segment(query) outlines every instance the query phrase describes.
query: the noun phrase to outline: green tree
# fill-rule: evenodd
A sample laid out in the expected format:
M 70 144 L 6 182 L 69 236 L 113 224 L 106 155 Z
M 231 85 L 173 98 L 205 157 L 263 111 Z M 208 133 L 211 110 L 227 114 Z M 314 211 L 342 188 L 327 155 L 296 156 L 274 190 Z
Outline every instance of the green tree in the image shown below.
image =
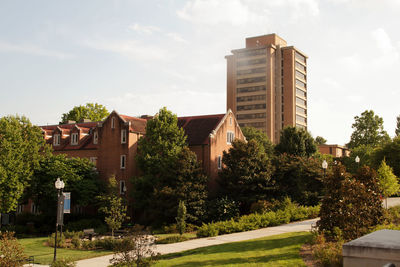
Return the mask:
M 318 151 L 314 140 L 310 133 L 305 130 L 294 127 L 285 127 L 281 132 L 279 144 L 275 147 L 276 152 L 279 154 L 287 153 L 296 156 L 304 156 L 309 157 Z
M 397 116 L 396 121 L 396 125 L 395 134 L 396 136 L 400 136 L 400 116 Z
M 400 137 L 396 137 L 390 141 L 376 148 L 373 152 L 371 162 L 372 160 L 372 165 L 376 168 L 378 168 L 384 158 L 388 166 L 393 167 L 393 173 L 398 177 L 400 177 L 400 163 L 399 165 L 400 159 Z
M 40 128 L 32 125 L 26 117 L 12 116 L 7 116 L 0 119 L 0 212 L 5 213 L 15 210 L 19 201 L 33 174 L 33 170 L 38 165 L 41 155 L 39 154 L 48 152 L 48 147 L 45 146 L 45 142 L 42 134 Z
M 274 151 L 274 147 L 272 143 L 269 139 L 267 135 L 262 131 L 253 127 L 243 127 L 241 129 L 243 133 L 247 140 L 247 141 L 254 140 L 262 147 L 267 155 L 272 156 Z
M 101 121 L 106 118 L 109 114 L 109 113 L 105 106 L 102 105 L 97 103 L 88 103 L 84 106 L 80 105 L 81 106 L 76 106 L 68 112 L 67 113 L 63 113 L 60 124 L 64 124 L 68 122 L 70 120 L 78 122 L 83 120 L 84 119 L 88 119 L 92 121 Z
M 317 205 L 319 201 L 319 197 L 322 196 L 323 185 L 322 181 L 323 175 L 323 170 L 321 167 L 322 159 L 308 158 L 286 154 L 281 155 L 276 157 L 273 162 L 275 169 L 273 176 L 276 182 L 276 197 L 282 197 L 287 196 L 291 199 L 302 205 Z
M 99 200 L 102 202 L 102 206 L 98 209 L 105 214 L 105 221 L 111 231 L 113 237 L 114 235 L 114 231 L 119 229 L 124 221 L 129 219 L 129 216 L 127 216 L 127 206 L 123 203 L 123 199 L 119 194 L 118 185 L 116 180 L 114 176 L 113 176 L 108 179 L 107 190 L 106 194 L 99 196 Z
M 393 174 L 392 169 L 391 167 L 386 164 L 385 160 L 383 160 L 378 170 L 377 170 L 379 182 L 380 187 L 384 196 L 386 200 L 386 209 L 387 207 L 387 197 L 391 196 L 399 192 L 400 190 L 400 185 L 398 181 L 398 178 Z
M 205 201 L 207 198 L 207 184 L 208 180 L 196 159 L 196 155 L 187 147 L 185 135 L 183 129 L 179 128 L 177 124 L 177 117 L 164 107 L 154 118 L 148 121 L 145 137 L 139 140 L 137 161 L 140 169 L 142 172 L 142 176 L 133 179 L 134 191 L 132 195 L 135 201 L 135 208 L 138 213 L 142 214 L 142 221 L 158 225 L 165 223 L 174 223 L 179 201 L 184 201 L 187 208 L 187 218 L 190 223 L 199 223 L 203 220 L 205 213 Z
M 184 201 L 179 201 L 176 220 L 177 226 L 177 228 L 181 236 L 185 231 L 186 229 L 186 212 L 187 214 L 185 203 L 184 205 Z
M 359 168 L 360 167 L 365 165 L 367 166 L 374 167 L 374 158 L 375 148 L 374 148 L 370 145 L 360 145 L 352 149 L 349 157 L 343 157 L 339 160 L 346 166 L 347 171 L 351 173 L 356 173 Z M 355 162 L 355 159 L 358 155 L 360 162 L 358 163 Z
M 259 200 L 263 200 L 267 199 L 273 187 L 273 181 L 271 177 L 273 171 L 271 161 L 267 156 L 263 149 L 259 147 L 256 140 L 252 140 L 246 143 L 246 142 L 239 140 L 235 140 L 228 152 L 224 151 L 222 161 L 224 165 L 219 175 L 219 182 L 222 193 L 240 204 L 242 213 L 246 213 L 249 209 L 251 204 Z
M 76 158 L 67 158 L 65 154 L 57 155 L 50 154 L 40 159 L 39 164 L 35 167 L 34 172 L 29 186 L 25 192 L 24 197 L 26 201 L 29 197 L 38 206 L 42 214 L 46 214 L 53 216 L 56 208 L 54 204 L 57 200 L 57 192 L 54 187 L 54 183 L 58 177 L 64 181 L 65 185 L 64 191 L 71 192 L 72 198 L 72 205 L 77 205 L 84 206 L 97 204 L 96 198 L 102 191 L 102 185 L 98 178 L 98 175 L 93 165 L 88 159 Z
M 354 130 L 351 136 L 350 142 L 347 145 L 348 148 L 352 149 L 361 145 L 366 145 L 376 147 L 389 141 L 390 141 L 390 138 L 386 131 L 383 128 L 383 119 L 377 115 L 371 110 L 366 110 L 359 116 L 354 116 L 355 122 L 351 125 Z
M 317 136 L 315 139 L 315 143 L 318 145 L 326 144 L 327 140 L 324 138 L 320 136 Z
M 324 180 L 325 194 L 320 211 L 320 220 L 316 223 L 320 232 L 324 233 L 327 237 L 335 239 L 339 229 L 344 239 L 349 240 L 357 238 L 367 233 L 370 229 L 383 221 L 383 214 L 382 203 L 380 199 L 381 192 L 378 183 L 376 173 L 374 170 L 366 166 L 360 168 L 357 174 L 353 176 L 346 172 L 344 165 L 338 164 L 333 167 L 332 174 L 328 175 Z

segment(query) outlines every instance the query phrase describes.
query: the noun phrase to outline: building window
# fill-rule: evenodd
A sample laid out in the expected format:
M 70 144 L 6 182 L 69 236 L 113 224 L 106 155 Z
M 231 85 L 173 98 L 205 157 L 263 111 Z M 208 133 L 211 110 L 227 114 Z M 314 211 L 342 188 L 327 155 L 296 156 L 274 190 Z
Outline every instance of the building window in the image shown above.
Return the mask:
M 35 214 L 39 213 L 39 207 L 34 203 L 32 203 L 31 208 L 31 213 Z
M 18 214 L 22 213 L 24 209 L 24 205 L 20 204 L 17 206 L 17 212 Z
M 306 109 L 302 108 L 298 106 L 296 106 L 296 113 L 303 115 L 306 115 L 307 114 Z
M 306 75 L 305 75 L 300 72 L 296 70 L 296 78 L 297 78 L 301 79 L 305 81 L 306 79 Z
M 266 113 L 254 113 L 252 114 L 239 114 L 237 115 L 237 119 L 241 120 L 248 119 L 253 119 L 266 118 Z
M 244 51 L 240 53 L 238 53 L 237 57 L 239 58 L 255 56 L 261 55 L 265 55 L 266 53 L 266 49 L 253 49 L 255 50 L 248 51 Z
M 255 122 L 251 123 L 240 123 L 239 126 L 242 127 L 249 127 L 260 128 L 264 128 L 266 127 L 266 123 L 264 122 Z
M 306 57 L 305 57 L 299 53 L 297 51 L 295 54 L 296 61 L 297 60 L 302 63 L 305 64 L 306 64 Z
M 296 86 L 298 86 L 300 88 L 304 88 L 305 89 L 306 88 L 306 84 L 303 82 L 297 79 L 296 80 Z
M 235 137 L 234 132 L 232 132 L 228 131 L 227 134 L 227 143 L 230 144 L 233 142 L 234 138 Z
M 266 108 L 266 104 L 256 104 L 252 105 L 247 105 L 237 106 L 237 111 L 246 110 L 264 109 Z
M 305 124 L 307 123 L 306 118 L 303 117 L 299 115 L 296 115 L 296 123 L 299 122 Z
M 260 82 L 265 82 L 266 80 L 266 76 L 261 76 L 263 77 L 256 77 L 250 78 L 238 79 L 237 81 L 237 85 L 244 84 Z
M 244 75 L 251 74 L 262 73 L 266 73 L 266 69 L 265 67 L 261 67 L 261 68 L 248 69 L 244 70 L 239 70 L 237 71 L 237 75 Z
M 239 61 L 238 60 L 237 65 L 238 67 L 243 66 L 255 65 L 260 64 L 264 64 L 266 63 L 266 59 L 264 56 L 263 58 L 247 60 Z
M 222 157 L 220 156 L 218 156 L 217 160 L 217 164 L 219 171 L 222 167 Z
M 115 119 L 113 116 L 111 119 L 111 128 L 114 129 L 115 127 Z
M 303 106 L 306 106 L 306 101 L 297 97 L 296 98 L 296 104 Z
M 305 91 L 298 89 L 300 88 L 296 88 L 296 96 L 300 96 L 301 97 L 306 98 L 306 92 L 303 92 Z
M 78 133 L 72 133 L 71 136 L 71 145 L 77 145 L 78 143 Z
M 306 130 L 306 127 L 304 125 L 298 124 L 296 122 L 296 126 L 297 128 Z
M 93 144 L 98 144 L 98 133 L 99 132 L 95 131 L 93 137 Z
M 54 138 L 53 143 L 54 146 L 59 146 L 60 144 L 60 138 L 61 138 L 60 134 L 54 134 L 53 140 Z
M 296 61 L 296 65 L 295 63 L 297 69 L 302 70 L 300 71 L 306 72 L 306 67 L 301 64 L 297 62 Z
M 120 180 L 120 194 L 125 194 L 126 192 L 126 187 L 125 180 Z
M 97 157 L 91 157 L 89 158 L 90 162 L 92 162 L 96 168 L 97 164 Z
M 261 95 L 247 96 L 237 97 L 237 102 L 255 101 L 260 100 L 264 100 L 266 99 L 266 95 L 264 94 L 265 95 Z
M 127 137 L 126 132 L 126 130 L 124 129 L 122 130 L 121 131 L 121 144 L 125 144 L 126 142 Z
M 120 167 L 121 169 L 125 169 L 126 165 L 126 155 L 121 155 L 120 160 Z
M 258 91 L 266 91 L 266 86 L 264 85 L 260 86 L 253 86 L 249 87 L 237 88 L 237 93 L 255 92 Z

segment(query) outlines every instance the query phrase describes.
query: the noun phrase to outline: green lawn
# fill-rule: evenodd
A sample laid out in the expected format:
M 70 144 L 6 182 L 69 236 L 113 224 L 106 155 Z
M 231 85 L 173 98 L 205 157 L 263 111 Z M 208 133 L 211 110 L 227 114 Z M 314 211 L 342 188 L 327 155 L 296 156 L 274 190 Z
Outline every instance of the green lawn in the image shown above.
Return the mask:
M 160 260 L 155 266 L 275 266 L 305 266 L 305 265 L 299 254 L 300 247 L 307 241 L 311 240 L 311 234 L 307 232 L 297 232 L 278 235 L 257 239 L 220 245 L 196 249 L 184 252 L 171 254 L 163 256 L 164 259 Z
M 54 248 L 43 245 L 47 241 L 47 237 L 41 237 L 39 238 L 31 238 L 19 239 L 19 242 L 23 245 L 24 249 L 26 255 L 30 256 L 34 256 L 35 263 L 44 264 L 49 264 L 53 261 L 54 253 Z M 57 248 L 57 258 L 68 258 L 74 260 L 74 261 L 89 258 L 110 254 L 113 252 L 109 251 L 100 250 L 94 251 L 88 251 L 68 249 Z

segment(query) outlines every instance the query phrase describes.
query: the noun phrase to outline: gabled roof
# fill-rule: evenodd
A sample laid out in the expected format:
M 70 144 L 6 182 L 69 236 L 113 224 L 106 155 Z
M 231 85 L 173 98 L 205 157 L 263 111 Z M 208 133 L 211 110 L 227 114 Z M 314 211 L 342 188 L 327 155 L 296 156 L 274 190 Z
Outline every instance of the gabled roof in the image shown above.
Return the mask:
M 209 135 L 213 133 L 226 115 L 227 114 L 217 114 L 215 115 L 192 116 L 188 117 L 178 117 L 178 126 L 183 128 L 187 136 L 187 141 L 189 145 L 194 145 L 209 144 Z
M 125 115 L 118 115 L 126 122 L 130 122 L 130 131 L 137 132 L 145 134 L 146 130 L 147 120 L 145 119 L 138 118 Z

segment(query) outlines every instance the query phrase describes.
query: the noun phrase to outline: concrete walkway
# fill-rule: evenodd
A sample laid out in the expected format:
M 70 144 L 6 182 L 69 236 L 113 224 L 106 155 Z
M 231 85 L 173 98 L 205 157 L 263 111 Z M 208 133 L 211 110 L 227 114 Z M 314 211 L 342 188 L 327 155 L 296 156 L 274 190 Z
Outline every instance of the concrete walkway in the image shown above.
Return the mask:
M 315 225 L 317 219 L 313 219 L 311 220 L 297 222 L 279 226 L 271 227 L 250 231 L 230 234 L 213 237 L 196 239 L 172 244 L 163 244 L 157 245 L 155 251 L 163 254 L 167 254 L 176 252 L 180 252 L 192 249 L 203 247 L 216 245 L 258 238 L 291 232 L 310 231 L 312 225 Z M 77 262 L 77 267 L 105 267 L 109 265 L 109 261 L 112 257 L 112 255 L 105 256 L 83 260 Z

